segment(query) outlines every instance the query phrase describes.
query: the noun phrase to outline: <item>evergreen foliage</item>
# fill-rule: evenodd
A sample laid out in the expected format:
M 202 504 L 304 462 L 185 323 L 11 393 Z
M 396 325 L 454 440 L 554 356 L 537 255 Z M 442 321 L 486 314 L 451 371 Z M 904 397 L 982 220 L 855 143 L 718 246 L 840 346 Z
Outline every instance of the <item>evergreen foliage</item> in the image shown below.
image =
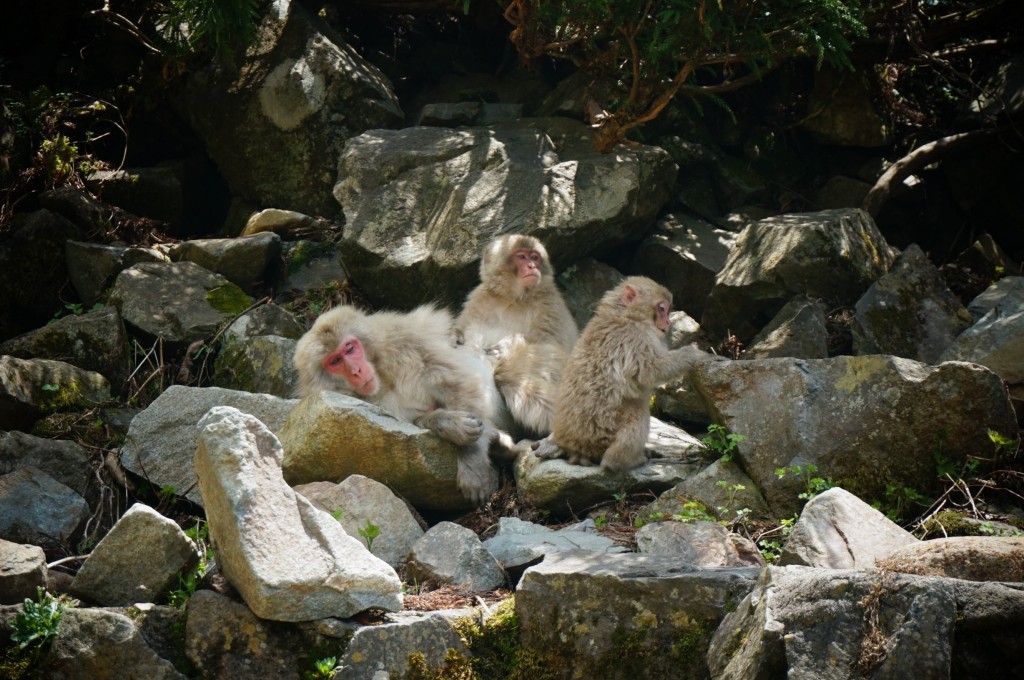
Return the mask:
M 586 71 L 618 82 L 623 90 L 615 101 L 590 103 L 588 113 L 598 132 L 598 149 L 605 150 L 623 138 L 629 129 L 655 118 L 679 90 L 716 94 L 753 81 L 789 57 L 810 56 L 817 62 L 849 66 L 850 37 L 865 35 L 864 15 L 869 0 L 625 0 L 510 0 L 504 15 L 514 26 L 511 39 L 526 62 L 544 56 L 569 60 Z

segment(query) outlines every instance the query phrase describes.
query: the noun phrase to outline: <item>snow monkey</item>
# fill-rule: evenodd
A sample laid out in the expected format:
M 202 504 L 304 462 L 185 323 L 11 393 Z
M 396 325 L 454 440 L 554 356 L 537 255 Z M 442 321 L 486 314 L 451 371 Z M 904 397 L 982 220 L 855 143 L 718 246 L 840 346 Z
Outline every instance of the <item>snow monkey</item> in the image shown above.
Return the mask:
M 497 488 L 497 471 L 489 457 L 490 446 L 495 440 L 509 451 L 515 446 L 510 437 L 492 424 L 501 400 L 491 381 L 489 366 L 474 353 L 451 346 L 451 314 L 426 305 L 408 313 L 382 312 L 367 314 L 351 306 L 341 306 L 322 314 L 297 343 L 293 361 L 299 373 L 298 396 L 303 397 L 327 388 L 377 404 L 399 418 L 420 426 L 461 447 L 458 459 L 457 481 L 461 491 L 473 504 L 482 505 Z
M 494 239 L 485 247 L 480 267 L 481 282 L 469 295 L 454 328 L 457 341 L 485 354 L 492 364 L 494 381 L 504 400 L 508 415 L 525 434 L 542 437 L 551 431 L 554 398 L 563 365 L 578 336 L 577 326 L 555 284 L 553 268 L 547 251 L 537 238 L 518 234 L 507 234 Z
M 626 279 L 603 296 L 568 360 L 557 392 L 552 435 L 533 446 L 541 458 L 567 457 L 570 463 L 589 465 L 600 463 L 604 469 L 614 472 L 629 470 L 646 463 L 645 445 L 650 427 L 649 401 L 654 387 L 680 374 L 696 363 L 722 359 L 691 346 L 669 351 L 666 342 L 672 297 L 668 289 L 645 277 L 633 276 Z

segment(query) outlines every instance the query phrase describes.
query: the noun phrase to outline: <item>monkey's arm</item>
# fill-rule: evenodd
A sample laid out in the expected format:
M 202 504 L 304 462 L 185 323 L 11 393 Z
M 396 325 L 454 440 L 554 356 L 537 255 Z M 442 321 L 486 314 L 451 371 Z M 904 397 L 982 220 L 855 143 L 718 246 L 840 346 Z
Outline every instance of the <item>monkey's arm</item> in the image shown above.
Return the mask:
M 692 345 L 688 345 L 679 349 L 664 351 L 657 356 L 651 367 L 651 379 L 648 384 L 657 385 L 668 381 L 681 375 L 694 366 L 706 362 L 727 360 L 727 358 L 705 352 Z

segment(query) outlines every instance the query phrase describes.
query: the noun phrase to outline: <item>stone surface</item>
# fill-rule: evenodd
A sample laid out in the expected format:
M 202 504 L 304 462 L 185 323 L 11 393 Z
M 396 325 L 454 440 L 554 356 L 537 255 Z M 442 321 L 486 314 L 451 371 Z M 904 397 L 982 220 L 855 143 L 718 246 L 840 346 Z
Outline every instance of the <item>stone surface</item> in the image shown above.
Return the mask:
M 64 410 L 93 408 L 111 400 L 109 381 L 98 373 L 84 370 L 65 362 L 46 359 L 20 359 L 3 354 L 0 358 L 0 429 L 30 431 L 34 423 L 44 415 Z
M 671 557 L 700 568 L 729 567 L 763 567 L 765 562 L 756 546 L 751 540 L 734 533 L 716 522 L 703 521 L 687 522 L 666 521 L 646 524 L 636 532 L 637 547 L 641 553 Z
M 890 552 L 878 565 L 882 568 L 903 573 L 945 577 L 977 581 L 1024 582 L 1024 537 L 960 536 L 915 542 Z
M 174 521 L 139 502 L 129 508 L 93 549 L 78 571 L 71 585 L 72 592 L 77 596 L 104 606 L 124 606 L 141 602 L 154 602 L 176 584 L 179 574 L 196 562 L 199 556 L 197 546 Z
M 392 567 L 370 554 L 360 542 L 347 535 L 335 519 L 294 492 L 285 482 L 280 467 L 283 454 L 280 444 L 268 428 L 254 417 L 230 407 L 215 407 L 198 423 L 199 445 L 196 455 L 196 470 L 218 563 L 226 577 L 258 617 L 281 621 L 308 621 L 331 616 L 344 618 L 373 607 L 391 611 L 401 609 L 401 584 Z
M 635 678 L 639 671 L 650 677 L 695 677 L 707 677 L 706 646 L 722 618 L 748 594 L 759 571 L 751 568 L 700 570 L 669 557 L 636 554 L 610 555 L 586 552 L 568 552 L 548 555 L 542 563 L 525 571 L 516 593 L 516 613 L 519 618 L 522 644 L 543 658 L 545 666 L 555 678 Z
M 1007 672 L 1021 667 L 1013 648 L 1024 638 L 1024 591 L 1004 585 L 912 576 L 881 571 L 836 570 L 791 566 L 764 569 L 756 587 L 723 621 L 713 637 L 708 654 L 711 677 L 743 679 L 778 677 L 804 678 L 899 677 L 944 678 L 1006 677 Z
M 100 678 L 136 677 L 157 680 L 186 680 L 187 676 L 175 669 L 171 662 L 158 655 L 132 620 L 123 613 L 101 609 L 69 607 L 65 609 L 61 619 L 59 633 L 49 649 L 44 677 L 71 680 L 96 680 Z
M 260 14 L 259 46 L 227 64 L 217 62 L 190 70 L 182 85 L 172 90 L 172 103 L 203 140 L 205 149 L 234 193 L 257 205 L 335 217 L 338 208 L 331 198 L 331 187 L 337 179 L 337 157 L 346 139 L 364 130 L 390 127 L 402 121 L 403 114 L 388 78 L 360 55 L 323 21 L 298 3 L 280 0 Z
M 824 300 L 829 306 L 852 305 L 876 279 L 890 269 L 897 252 L 889 246 L 869 215 L 858 208 L 774 216 L 751 223 L 738 236 L 707 300 L 701 322 L 706 331 L 716 335 L 732 332 L 742 341 L 747 341 L 766 325 L 795 294 L 808 294 Z
M 34 544 L 49 549 L 57 549 L 72 539 L 89 516 L 89 508 L 85 500 L 71 489 L 34 467 L 25 467 L 0 476 L 0 538 L 13 542 Z
M 843 489 L 834 487 L 813 498 L 805 505 L 786 542 L 779 560 L 779 565 L 800 565 L 838 569 L 872 569 L 879 560 L 892 552 L 919 543 L 918 539 L 891 521 L 878 511 Z
M 173 245 L 167 253 L 173 261 L 189 261 L 224 277 L 244 290 L 251 290 L 260 284 L 267 284 L 276 273 L 275 269 L 279 264 L 281 253 L 281 237 L 274 233 L 267 232 L 245 237 L 229 239 L 193 239 Z
M 857 302 L 852 326 L 854 354 L 887 354 L 904 357 L 927 363 L 936 363 L 958 335 L 972 323 L 970 314 L 948 287 L 939 272 L 926 255 L 916 244 L 910 244 L 897 259 L 891 271 L 872 284 Z
M 132 420 L 120 454 L 120 462 L 128 470 L 143 477 L 158 488 L 172 488 L 176 494 L 202 506 L 203 500 L 199 492 L 194 465 L 197 423 L 212 407 L 220 405 L 231 406 L 256 417 L 274 432 L 278 431 L 298 401 L 213 387 L 205 388 L 172 385 Z
M 523 503 L 547 510 L 558 516 L 570 515 L 577 510 L 607 499 L 620 492 L 633 493 L 641 490 L 664 491 L 695 473 L 700 468 L 693 456 L 703 448 L 698 440 L 682 430 L 652 418 L 652 425 L 646 448 L 650 452 L 659 454 L 642 466 L 626 472 L 610 474 L 597 466 L 574 465 L 560 459 L 544 460 L 529 452 L 518 457 L 515 468 L 518 496 Z
M 451 522 L 443 521 L 430 528 L 412 547 L 406 567 L 407 576 L 421 583 L 458 586 L 470 591 L 486 591 L 505 585 L 506 578 L 500 564 L 481 543 L 476 534 L 471 530 Z
M 936 490 L 935 437 L 940 428 L 945 434 L 941 449 L 954 465 L 970 452 L 992 450 L 988 430 L 1004 433 L 1016 431 L 1016 417 L 1000 377 L 979 365 L 953 362 L 930 366 L 902 358 L 877 355 L 858 357 L 843 356 L 817 360 L 777 359 L 706 363 L 692 373 L 695 385 L 711 406 L 714 422 L 727 424 L 729 431 L 747 438 L 737 446 L 737 460 L 763 492 L 772 512 L 787 517 L 800 509 L 799 494 L 806 491 L 808 466 L 816 466 L 813 475 L 845 488 L 865 500 L 883 499 L 888 484 L 898 484 L 925 493 Z M 787 473 L 780 479 L 774 471 L 786 467 Z
M 88 451 L 78 443 L 68 440 L 58 440 L 35 436 L 18 431 L 0 432 L 0 474 L 9 473 L 23 467 L 35 467 L 87 499 L 90 495 L 95 481 L 92 475 L 92 468 Z
M 790 357 L 808 359 L 828 358 L 829 354 L 825 309 L 821 302 L 804 296 L 797 296 L 785 304 L 775 317 L 751 340 L 748 347 L 742 354 L 742 358 L 751 360 L 781 357 Z
M 998 373 L 1008 383 L 1024 383 L 1024 283 L 1020 283 L 1022 277 L 1016 277 L 1009 283 L 996 284 L 998 292 L 982 293 L 989 298 L 984 301 L 975 300 L 970 306 L 975 310 L 980 310 L 986 305 L 990 309 L 975 324 L 961 333 L 942 356 L 943 360 L 969 361 L 983 365 Z
M 285 450 L 284 476 L 292 485 L 325 480 L 341 480 L 353 474 L 360 474 L 385 484 L 419 509 L 451 511 L 467 510 L 470 506 L 457 486 L 457 447 L 429 431 L 397 419 L 381 408 L 358 399 L 330 391 L 324 391 L 301 400 L 278 433 Z
M 135 265 L 119 273 L 109 295 L 109 302 L 117 307 L 126 323 L 147 334 L 162 337 L 166 342 L 184 345 L 214 336 L 221 327 L 252 304 L 254 300 L 225 278 L 191 262 L 145 263 Z
M 585 551 L 603 553 L 617 553 L 626 552 L 626 548 L 616 545 L 612 539 L 602 535 L 594 530 L 589 531 L 578 529 L 572 526 L 556 530 L 512 517 L 500 517 L 496 534 L 485 540 L 483 545 L 499 562 L 506 569 L 521 567 L 538 562 L 546 555 L 558 552 L 577 551 Z
M 404 501 L 396 496 L 388 487 L 365 476 L 352 474 L 337 484 L 330 482 L 313 482 L 294 487 L 296 491 L 327 512 L 340 514 L 339 521 L 347 533 L 366 544 L 368 540 L 359 534 L 360 530 L 366 530 L 369 523 L 380 528 L 379 535 L 373 539 L 370 551 L 396 569 L 404 563 L 414 543 L 423 536 L 424 530 Z
M 709 222 L 682 213 L 678 214 L 669 213 L 658 221 L 654 232 L 642 242 L 631 263 L 629 273 L 646 275 L 667 287 L 673 295 L 673 308 L 684 311 L 695 318 L 700 318 L 703 313 L 705 300 L 713 287 L 716 275 L 723 268 L 736 237 L 735 233 L 717 227 Z
M 298 373 L 292 360 L 296 343 L 293 339 L 272 335 L 250 337 L 227 343 L 215 360 L 215 384 L 226 389 L 268 394 L 287 399 L 295 394 L 298 383 Z
M 606 251 L 625 240 L 640 238 L 665 201 L 677 170 L 665 150 L 647 145 L 618 146 L 613 154 L 596 153 L 590 131 L 581 123 L 565 118 L 546 118 L 459 129 L 424 127 L 370 131 L 349 140 L 340 159 L 334 195 L 346 213 L 341 255 L 352 278 L 373 303 L 406 309 L 422 302 L 459 303 L 478 279 L 478 262 L 484 245 L 499 233 L 518 231 L 541 238 L 559 269 L 590 254 Z
M 98 373 L 106 378 L 115 393 L 120 393 L 129 370 L 128 345 L 124 325 L 116 309 L 112 307 L 105 307 L 84 314 L 64 316 L 41 328 L 0 343 L 0 353 L 26 359 L 47 359 L 67 362 L 81 369 Z
M 34 545 L 21 544 L 0 539 L 0 604 L 21 604 L 26 599 L 37 600 L 37 588 L 47 588 L 46 556 L 42 548 Z

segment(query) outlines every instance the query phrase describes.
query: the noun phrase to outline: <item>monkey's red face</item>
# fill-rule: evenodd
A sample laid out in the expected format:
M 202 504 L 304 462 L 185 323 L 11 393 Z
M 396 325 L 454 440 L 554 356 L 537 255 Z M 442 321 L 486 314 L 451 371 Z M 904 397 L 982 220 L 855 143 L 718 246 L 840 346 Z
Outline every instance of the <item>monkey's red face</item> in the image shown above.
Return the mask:
M 530 287 L 535 286 L 540 282 L 542 274 L 541 269 L 543 261 L 543 257 L 537 250 L 526 248 L 522 248 L 513 252 L 512 257 L 512 261 L 516 267 L 518 276 L 523 286 Z
M 362 343 L 354 336 L 350 335 L 343 338 L 335 351 L 326 356 L 322 363 L 324 369 L 332 375 L 344 378 L 359 396 L 371 396 L 377 392 L 379 385 L 373 366 L 367 359 Z
M 663 335 L 667 332 L 670 326 L 670 321 L 669 317 L 670 305 L 667 300 L 662 300 L 655 304 L 655 324 L 659 332 Z

